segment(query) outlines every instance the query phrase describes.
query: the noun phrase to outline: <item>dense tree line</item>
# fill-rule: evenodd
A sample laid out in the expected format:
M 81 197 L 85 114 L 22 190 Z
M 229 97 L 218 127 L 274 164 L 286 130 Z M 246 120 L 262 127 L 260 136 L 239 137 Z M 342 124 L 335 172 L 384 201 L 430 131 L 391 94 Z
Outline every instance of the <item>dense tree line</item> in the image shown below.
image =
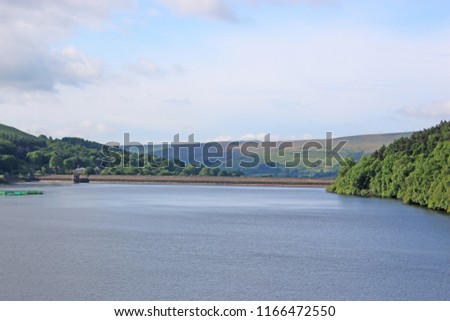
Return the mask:
M 174 175 L 189 176 L 193 175 L 206 176 L 242 176 L 240 171 L 227 171 L 217 168 L 195 167 L 180 161 L 171 161 L 151 155 L 139 155 L 131 152 L 119 150 L 123 156 L 118 162 L 105 163 L 106 156 L 102 151 L 103 145 L 93 142 L 78 138 L 72 138 L 54 139 L 43 136 L 37 137 L 23 133 L 10 133 L 0 132 L 0 177 L 6 175 L 27 178 L 48 174 L 71 174 L 76 168 L 85 168 L 86 174 L 114 175 Z
M 431 209 L 443 210 L 450 214 L 450 122 L 442 121 L 439 125 L 422 131 L 416 132 L 409 138 L 401 138 L 388 146 L 380 148 L 373 155 L 364 157 L 357 163 L 351 159 L 346 159 L 346 166 L 341 166 L 336 182 L 329 187 L 329 191 L 341 194 L 365 196 L 372 196 L 401 199 L 406 203 L 425 206 Z

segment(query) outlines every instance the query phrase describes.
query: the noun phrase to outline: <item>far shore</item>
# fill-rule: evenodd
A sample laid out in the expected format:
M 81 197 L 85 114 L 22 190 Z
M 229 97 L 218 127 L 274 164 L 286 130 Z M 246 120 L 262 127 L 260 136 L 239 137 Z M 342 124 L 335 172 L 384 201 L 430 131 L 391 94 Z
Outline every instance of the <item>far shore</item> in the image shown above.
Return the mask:
M 182 184 L 205 185 L 232 185 L 255 186 L 280 186 L 303 187 L 326 187 L 334 182 L 334 179 L 308 178 L 295 178 L 273 177 L 226 177 L 204 176 L 145 176 L 113 175 L 89 175 L 90 183 L 99 184 Z M 41 182 L 73 182 L 72 175 L 47 175 L 36 178 Z

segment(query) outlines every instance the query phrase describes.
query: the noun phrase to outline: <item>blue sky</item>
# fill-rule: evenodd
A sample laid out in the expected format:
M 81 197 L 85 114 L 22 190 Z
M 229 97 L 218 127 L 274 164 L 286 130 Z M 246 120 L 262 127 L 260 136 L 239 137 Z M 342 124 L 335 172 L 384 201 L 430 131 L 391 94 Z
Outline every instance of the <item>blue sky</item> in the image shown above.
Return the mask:
M 35 134 L 44 134 L 56 137 L 79 136 L 102 142 L 121 139 L 124 132 L 129 132 L 135 141 L 170 141 L 177 132 L 184 138 L 193 132 L 198 140 L 254 139 L 270 132 L 275 139 L 323 138 L 328 130 L 336 136 L 418 130 L 450 118 L 450 3 L 446 1 L 258 0 L 156 0 L 136 1 L 122 0 L 102 1 L 0 0 L 0 100 L 1 122 Z

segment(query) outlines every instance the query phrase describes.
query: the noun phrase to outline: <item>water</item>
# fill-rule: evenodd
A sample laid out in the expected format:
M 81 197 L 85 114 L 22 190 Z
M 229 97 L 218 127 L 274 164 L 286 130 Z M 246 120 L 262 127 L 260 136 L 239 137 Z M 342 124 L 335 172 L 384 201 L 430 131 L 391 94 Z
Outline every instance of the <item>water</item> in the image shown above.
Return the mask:
M 155 186 L 86 184 L 58 186 L 39 185 L 45 192 L 44 196 L 6 197 L 0 198 L 0 300 L 450 300 L 450 217 L 417 207 L 406 206 L 397 201 L 337 196 L 316 188 L 185 186 L 177 185 Z

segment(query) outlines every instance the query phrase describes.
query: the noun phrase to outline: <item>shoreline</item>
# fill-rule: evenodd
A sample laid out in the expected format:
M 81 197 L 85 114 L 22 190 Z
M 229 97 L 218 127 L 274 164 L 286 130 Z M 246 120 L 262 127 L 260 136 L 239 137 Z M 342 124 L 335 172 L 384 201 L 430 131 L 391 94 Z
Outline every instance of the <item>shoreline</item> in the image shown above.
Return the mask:
M 335 179 L 307 178 L 294 178 L 272 177 L 227 177 L 205 176 L 146 176 L 114 175 L 91 175 L 89 178 L 91 184 L 161 184 L 168 185 L 172 184 L 203 185 L 219 185 L 242 186 L 276 186 L 299 187 L 326 187 L 333 183 Z M 49 175 L 36 178 L 38 182 L 73 182 L 73 175 Z

